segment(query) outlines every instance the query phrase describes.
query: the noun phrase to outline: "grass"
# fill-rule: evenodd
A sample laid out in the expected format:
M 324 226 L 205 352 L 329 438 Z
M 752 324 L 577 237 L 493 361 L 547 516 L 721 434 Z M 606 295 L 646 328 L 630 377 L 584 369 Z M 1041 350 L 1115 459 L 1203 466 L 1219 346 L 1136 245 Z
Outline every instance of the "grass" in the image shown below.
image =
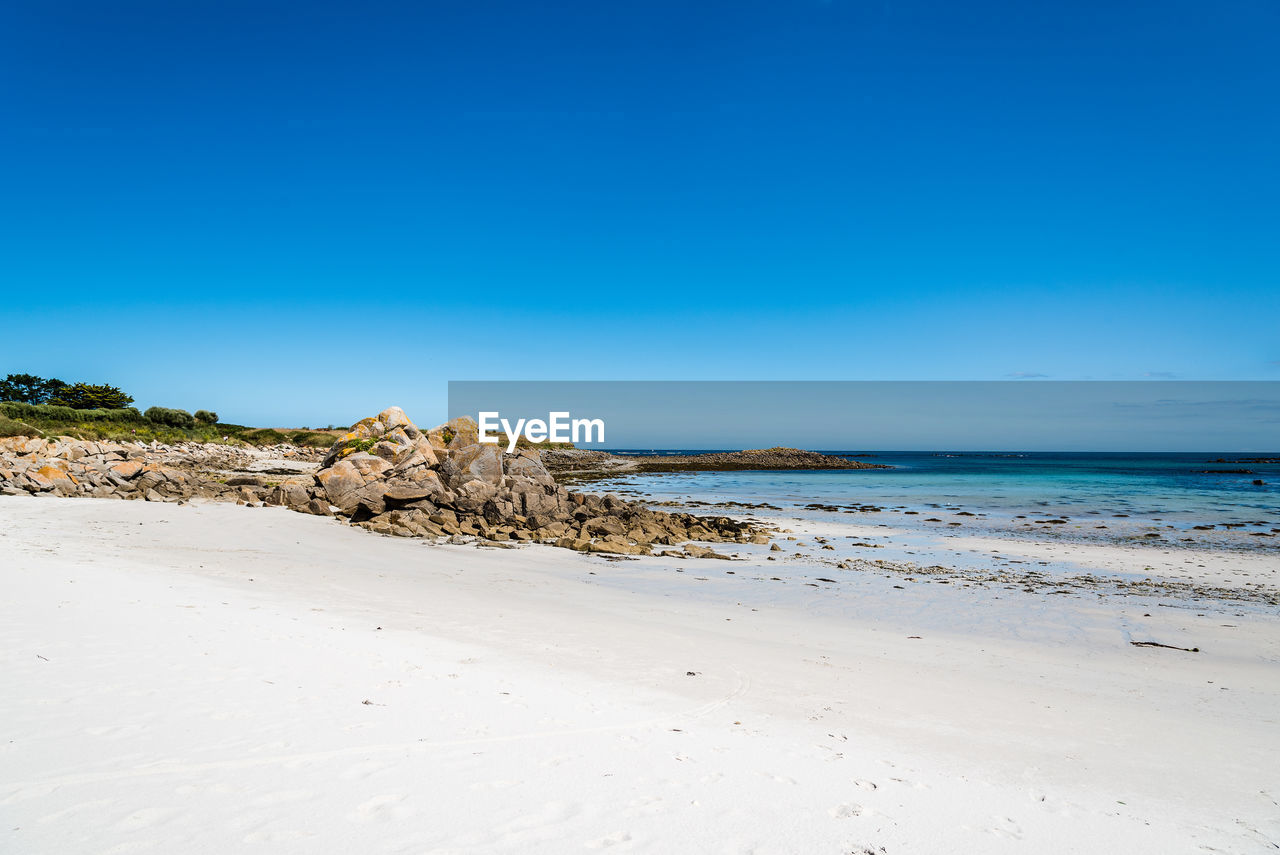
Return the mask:
M 188 441 L 240 445 L 268 445 L 286 443 L 319 448 L 329 448 L 335 439 L 334 435 L 321 431 L 255 428 L 229 423 L 208 424 L 196 423 L 190 427 L 180 427 L 149 419 L 135 408 L 84 410 L 46 404 L 36 405 L 17 402 L 0 402 L 0 437 L 13 436 L 51 437 L 64 436 L 88 440 L 130 441 L 171 443 Z
M 6 416 L 0 415 L 0 438 L 6 437 L 23 436 L 32 436 L 34 432 L 32 427 L 22 422 L 11 419 Z
M 36 405 L 17 402 L 0 402 L 0 436 L 70 437 L 88 440 L 128 441 L 172 443 L 183 442 L 223 443 L 233 445 L 270 445 L 288 443 L 300 446 L 329 449 L 344 431 L 332 429 L 257 428 L 230 423 L 207 424 L 193 421 L 191 427 L 175 426 L 169 408 L 151 408 L 163 421 L 153 420 L 135 408 L 78 410 L 67 407 L 45 404 Z M 517 440 L 517 448 L 556 449 L 572 449 L 572 443 L 530 443 L 522 434 Z M 360 450 L 368 450 L 376 440 L 360 441 Z M 500 448 L 507 448 L 507 438 L 504 433 L 500 438 Z M 446 443 L 453 433 L 446 430 Z

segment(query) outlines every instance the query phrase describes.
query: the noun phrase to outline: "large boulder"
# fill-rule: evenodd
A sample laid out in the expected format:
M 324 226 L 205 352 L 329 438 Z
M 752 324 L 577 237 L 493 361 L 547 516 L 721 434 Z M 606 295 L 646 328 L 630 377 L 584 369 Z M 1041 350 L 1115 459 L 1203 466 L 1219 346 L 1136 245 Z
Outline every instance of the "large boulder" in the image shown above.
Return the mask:
M 451 451 L 450 460 L 453 465 L 449 471 L 451 486 L 457 486 L 472 480 L 481 480 L 496 487 L 501 485 L 504 472 L 502 453 L 495 444 L 473 444 Z
M 377 416 L 364 419 L 353 425 L 350 430 L 335 441 L 322 463 L 322 468 L 329 468 L 337 462 L 356 454 L 368 452 L 387 461 L 397 467 L 405 469 L 427 469 L 435 466 L 438 461 L 433 445 L 399 407 L 390 407 Z
M 317 483 L 330 503 L 349 515 L 355 514 L 363 504 L 369 512 L 378 513 L 386 509 L 384 499 L 386 485 L 382 476 L 392 469 L 392 464 L 380 457 L 364 452 L 357 452 L 320 471 L 316 476 Z
M 532 452 L 525 450 L 514 456 L 506 456 L 505 461 L 506 474 L 513 480 L 530 482 L 544 486 L 554 486 L 555 482 L 553 477 L 542 462 L 540 455 L 536 452 Z
M 427 434 L 429 441 L 434 448 L 443 451 L 459 449 L 479 443 L 479 432 L 477 423 L 468 416 L 462 416 L 431 429 Z

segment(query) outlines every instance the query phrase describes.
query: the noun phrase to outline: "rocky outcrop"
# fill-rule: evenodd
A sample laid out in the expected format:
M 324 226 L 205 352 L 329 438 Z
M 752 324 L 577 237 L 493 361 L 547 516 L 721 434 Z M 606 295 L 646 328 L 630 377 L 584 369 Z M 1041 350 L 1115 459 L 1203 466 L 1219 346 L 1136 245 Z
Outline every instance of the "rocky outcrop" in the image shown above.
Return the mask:
M 534 449 L 506 455 L 495 445 L 478 443 L 477 424 L 465 416 L 423 433 L 397 406 L 354 424 L 317 463 L 306 451 L 283 446 L 259 450 L 196 444 L 172 445 L 16 438 L 0 440 L 0 492 L 171 501 L 205 498 L 257 505 L 281 505 L 304 513 L 339 516 L 378 533 L 419 537 L 474 537 L 497 543 L 540 542 L 580 551 L 617 555 L 650 554 L 658 547 L 679 548 L 678 557 L 726 557 L 710 548 L 686 542 L 768 542 L 763 531 L 728 517 L 705 517 L 658 511 L 616 497 L 574 493 L 556 482 Z
M 615 497 L 572 493 L 556 482 L 534 449 L 506 455 L 496 445 L 479 443 L 476 423 L 465 416 L 422 433 L 399 408 L 392 408 L 361 422 L 333 444 L 316 479 L 329 502 L 342 514 L 373 531 L 406 536 L 473 536 L 492 541 L 535 541 L 583 551 L 622 555 L 651 553 L 656 545 L 677 545 L 690 540 L 713 542 L 767 541 L 762 532 L 726 517 L 702 518 L 691 515 L 659 512 Z
M 885 469 L 891 467 L 796 448 L 774 447 L 775 448 L 687 455 L 647 455 L 625 456 L 584 449 L 560 449 L 544 452 L 544 461 L 556 472 L 611 475 L 626 471 L 649 472 L 774 470 L 832 470 Z
M 319 507 L 308 507 L 317 494 L 309 488 L 315 480 L 307 470 L 314 467 L 314 453 L 291 446 L 277 446 L 260 449 L 239 449 L 223 445 L 188 443 L 172 445 L 15 437 L 0 440 L 0 494 L 22 493 L 168 501 L 180 501 L 196 498 L 222 499 L 250 503 L 296 504 L 299 510 L 319 513 Z

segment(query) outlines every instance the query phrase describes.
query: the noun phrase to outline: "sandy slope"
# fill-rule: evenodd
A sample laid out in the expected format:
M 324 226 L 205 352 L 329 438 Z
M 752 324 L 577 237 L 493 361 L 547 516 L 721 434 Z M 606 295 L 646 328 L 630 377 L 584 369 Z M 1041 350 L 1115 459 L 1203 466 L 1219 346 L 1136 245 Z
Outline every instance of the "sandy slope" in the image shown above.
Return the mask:
M 328 520 L 272 509 L 17 497 L 0 499 L 0 850 L 17 853 L 126 852 L 566 852 L 597 848 L 655 852 L 1274 852 L 1280 842 L 1280 617 L 1263 608 L 1180 608 L 1136 598 L 1049 597 L 850 574 L 815 589 L 798 566 L 744 562 L 607 561 L 548 548 L 485 550 L 382 538 Z M 1130 639 L 1200 647 L 1201 653 L 1133 648 Z

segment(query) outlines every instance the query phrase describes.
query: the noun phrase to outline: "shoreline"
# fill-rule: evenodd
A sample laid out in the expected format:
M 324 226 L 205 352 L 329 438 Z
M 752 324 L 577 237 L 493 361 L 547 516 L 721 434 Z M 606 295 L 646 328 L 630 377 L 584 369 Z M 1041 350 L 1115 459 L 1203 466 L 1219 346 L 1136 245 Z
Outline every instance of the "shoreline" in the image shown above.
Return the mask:
M 574 483 L 582 489 L 603 494 L 611 493 L 655 507 L 695 513 L 726 512 L 749 516 L 848 521 L 869 526 L 901 528 L 938 535 L 980 533 L 1012 540 L 1045 539 L 1065 543 L 1098 543 L 1160 549 L 1211 548 L 1280 556 L 1280 519 L 1275 518 L 1275 509 L 1250 511 L 1239 519 L 1222 520 L 1223 515 L 1202 510 L 1201 517 L 1156 510 L 1085 507 L 1075 504 L 1066 512 L 1061 506 L 1050 511 L 1034 504 L 998 508 L 965 502 L 962 496 L 946 503 L 934 502 L 889 503 L 845 496 L 835 501 L 809 501 L 793 498 L 747 496 L 750 488 L 741 484 L 724 488 L 685 482 L 686 474 L 655 472 L 651 473 L 617 473 Z M 804 472 L 787 472 L 778 474 L 794 476 Z
M 15 849 L 47 851 L 122 844 L 159 852 L 195 842 L 224 849 L 251 843 L 299 845 L 314 834 L 334 847 L 354 845 L 377 822 L 380 838 L 417 851 L 559 852 L 614 843 L 624 851 L 927 851 L 943 838 L 955 852 L 1173 851 L 1195 844 L 1241 852 L 1268 851 L 1279 835 L 1280 748 L 1272 738 L 1280 644 L 1274 610 L 1155 608 L 1158 597 L 1045 596 L 978 586 L 911 584 L 869 572 L 841 574 L 839 585 L 809 586 L 820 566 L 792 562 L 781 585 L 764 575 L 782 562 L 608 558 L 537 545 L 499 551 L 388 537 L 278 508 L 2 496 L 4 568 L 4 718 L 12 734 L 0 787 Z M 1132 641 L 1151 641 L 1201 652 L 1133 647 Z

